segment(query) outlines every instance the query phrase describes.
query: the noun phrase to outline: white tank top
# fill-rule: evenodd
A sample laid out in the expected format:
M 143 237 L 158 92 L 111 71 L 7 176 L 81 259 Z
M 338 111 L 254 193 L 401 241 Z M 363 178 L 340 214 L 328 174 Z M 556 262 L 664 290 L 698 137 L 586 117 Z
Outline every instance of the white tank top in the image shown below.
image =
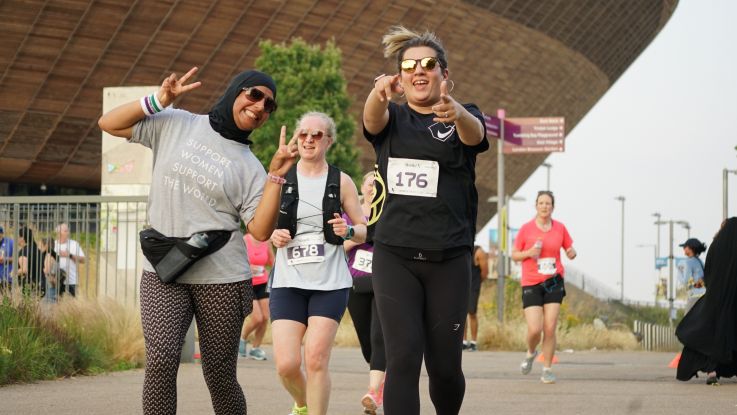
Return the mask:
M 322 222 L 323 218 L 322 203 L 328 174 L 318 177 L 306 177 L 297 173 L 299 197 L 297 212 L 297 223 L 296 234 L 288 246 L 277 249 L 274 269 L 273 288 L 283 288 L 288 287 L 315 290 L 333 290 L 351 287 L 352 281 L 347 262 L 347 258 L 342 245 L 336 245 L 325 242 Z

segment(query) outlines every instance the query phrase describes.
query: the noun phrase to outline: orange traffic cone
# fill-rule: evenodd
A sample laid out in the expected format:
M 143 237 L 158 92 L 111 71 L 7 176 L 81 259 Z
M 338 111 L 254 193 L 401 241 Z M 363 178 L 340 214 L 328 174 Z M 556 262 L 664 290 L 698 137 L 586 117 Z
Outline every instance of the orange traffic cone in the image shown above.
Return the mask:
M 681 353 L 678 353 L 671 361 L 668 366 L 670 368 L 677 368 L 681 357 Z
M 537 361 L 540 362 L 544 362 L 544 356 L 542 353 L 538 355 Z M 559 362 L 557 355 L 553 355 L 552 363 L 555 364 Z

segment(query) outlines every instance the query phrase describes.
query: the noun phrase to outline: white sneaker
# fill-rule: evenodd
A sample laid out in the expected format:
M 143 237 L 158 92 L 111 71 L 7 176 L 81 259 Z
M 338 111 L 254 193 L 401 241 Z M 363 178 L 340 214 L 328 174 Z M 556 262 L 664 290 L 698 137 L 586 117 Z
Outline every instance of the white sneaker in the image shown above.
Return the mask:
M 553 372 L 552 369 L 548 368 L 543 368 L 541 379 L 542 383 L 549 384 L 555 383 L 556 381 L 556 377 Z
M 261 361 L 267 360 L 267 358 L 266 354 L 262 349 L 254 347 L 248 353 L 248 358 L 251 359 Z

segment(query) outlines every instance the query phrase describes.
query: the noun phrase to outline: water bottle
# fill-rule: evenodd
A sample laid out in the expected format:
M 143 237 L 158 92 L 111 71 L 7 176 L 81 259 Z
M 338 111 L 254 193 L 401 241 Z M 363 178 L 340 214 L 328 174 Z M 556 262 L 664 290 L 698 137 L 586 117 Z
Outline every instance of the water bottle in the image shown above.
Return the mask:
M 534 245 L 534 248 L 537 249 L 541 249 L 543 243 L 541 238 L 538 238 Z M 532 257 L 537 260 L 539 258 L 539 254 L 534 256 Z
M 208 235 L 205 233 L 196 233 L 191 236 L 186 242 L 187 244 L 196 248 L 205 248 L 209 246 L 208 239 Z

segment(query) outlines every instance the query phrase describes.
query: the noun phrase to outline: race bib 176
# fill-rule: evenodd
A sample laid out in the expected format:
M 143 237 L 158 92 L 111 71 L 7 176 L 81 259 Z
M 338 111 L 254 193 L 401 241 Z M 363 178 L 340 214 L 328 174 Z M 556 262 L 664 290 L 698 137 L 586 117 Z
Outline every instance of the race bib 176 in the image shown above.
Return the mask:
M 429 197 L 436 197 L 438 184 L 439 170 L 439 164 L 435 161 L 398 158 L 394 158 L 390 157 L 388 161 L 387 174 L 386 180 L 389 193 L 412 196 Z

